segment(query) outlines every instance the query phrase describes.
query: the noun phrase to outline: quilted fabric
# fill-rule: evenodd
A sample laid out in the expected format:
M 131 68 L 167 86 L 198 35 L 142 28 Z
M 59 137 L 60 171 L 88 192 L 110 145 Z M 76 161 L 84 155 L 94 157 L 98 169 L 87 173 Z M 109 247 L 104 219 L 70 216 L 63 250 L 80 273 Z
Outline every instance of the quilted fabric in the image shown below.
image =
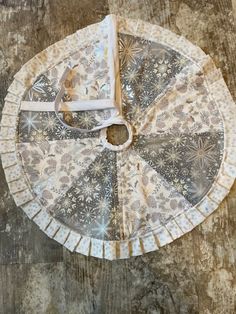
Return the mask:
M 101 22 L 80 30 L 48 48 L 29 61 L 16 75 L 7 95 L 2 117 L 0 149 L 7 182 L 17 205 L 48 235 L 72 251 L 107 259 L 127 258 L 155 250 L 190 231 L 216 209 L 228 193 L 236 176 L 235 146 L 236 142 L 233 117 L 236 113 L 236 108 L 220 73 L 208 55 L 182 37 L 160 27 L 143 22 L 110 15 Z M 123 124 L 129 129 L 128 142 L 117 146 L 107 141 L 107 125 Z M 63 84 L 63 93 L 58 115 L 55 111 L 55 100 Z M 67 67 L 70 62 L 74 64 L 62 82 Z M 84 128 L 87 132 L 80 132 L 77 128 Z

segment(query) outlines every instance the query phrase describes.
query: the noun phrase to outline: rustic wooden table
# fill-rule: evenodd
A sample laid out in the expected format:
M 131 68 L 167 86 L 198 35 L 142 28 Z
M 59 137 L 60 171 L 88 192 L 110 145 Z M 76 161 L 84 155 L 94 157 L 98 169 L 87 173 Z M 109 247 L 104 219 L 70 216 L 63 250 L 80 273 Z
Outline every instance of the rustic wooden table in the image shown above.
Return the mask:
M 213 214 L 200 226 L 180 239 L 156 252 L 122 261 L 109 262 L 70 253 L 45 235 L 15 205 L 10 195 L 1 168 L 0 179 L 0 313 L 8 314 L 15 313 L 28 314 L 41 313 L 54 314 L 69 313 L 73 314 L 94 313 L 102 314 L 149 313 L 178 313 L 225 314 L 236 313 L 235 301 L 236 297 L 235 259 L 236 251 L 236 184 L 230 194 L 217 211 Z M 7 89 L 15 73 L 21 66 L 38 52 L 76 30 L 89 24 L 99 21 L 109 12 L 135 18 L 140 18 L 163 26 L 185 36 L 200 47 L 213 58 L 217 66 L 220 67 L 232 95 L 236 100 L 236 63 L 235 59 L 236 39 L 234 20 L 236 16 L 236 1 L 222 0 L 79 0 L 0 0 L 0 102 L 2 108 Z

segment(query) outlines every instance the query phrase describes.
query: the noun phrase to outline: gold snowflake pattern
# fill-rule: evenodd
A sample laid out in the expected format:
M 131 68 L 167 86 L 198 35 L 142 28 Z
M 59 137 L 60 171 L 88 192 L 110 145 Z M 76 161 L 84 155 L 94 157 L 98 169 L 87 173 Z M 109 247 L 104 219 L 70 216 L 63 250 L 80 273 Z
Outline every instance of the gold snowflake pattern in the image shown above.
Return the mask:
M 88 129 L 92 128 L 94 125 L 95 123 L 96 125 L 96 120 L 94 119 L 94 115 L 90 114 L 92 113 L 87 112 L 83 112 L 80 116 L 79 114 L 78 121 L 79 125 L 77 126 L 83 128 Z
M 60 139 L 64 139 L 68 137 L 69 137 L 69 136 L 71 132 L 72 131 L 62 125 L 59 125 L 57 128 L 55 133 L 58 138 Z
M 173 184 L 176 190 L 183 195 L 186 195 L 188 191 L 188 186 L 184 180 L 179 178 L 175 178 L 173 181 Z
M 172 68 L 171 64 L 168 59 L 162 59 L 154 63 L 154 73 L 156 73 L 158 77 L 162 77 L 164 78 L 168 76 L 172 72 Z
M 68 195 L 62 198 L 60 203 L 61 209 L 60 207 L 60 212 L 65 215 L 70 214 L 76 209 L 76 199 L 70 192 Z
M 135 69 L 128 68 L 124 75 L 124 79 L 128 81 L 130 83 L 136 83 L 138 81 L 140 74 L 140 73 Z
M 104 197 L 102 198 L 99 200 L 98 199 L 97 208 L 98 212 L 102 215 L 105 213 L 107 213 L 109 209 L 109 201 Z
M 102 175 L 103 172 L 105 167 L 102 161 L 100 160 L 95 161 L 92 165 L 91 171 L 93 175 L 94 174 L 96 176 Z
M 93 221 L 94 222 L 97 216 L 95 209 L 93 207 L 85 206 L 81 212 L 80 210 L 80 213 L 79 218 L 82 223 L 86 225 L 90 225 Z
M 129 65 L 136 64 L 137 60 L 137 57 L 141 54 L 142 50 L 143 49 L 139 46 L 138 42 L 127 36 L 119 40 L 119 51 L 121 67 L 122 67 L 125 65 Z
M 37 130 L 35 130 L 31 132 L 30 139 L 31 142 L 39 143 L 43 142 L 48 141 L 48 135 L 46 131 L 39 129 Z
M 202 139 L 200 136 L 198 139 L 192 142 L 192 144 L 188 145 L 188 150 L 186 153 L 187 161 L 189 162 L 193 162 L 196 167 L 200 167 L 202 169 L 205 167 L 209 166 L 209 164 L 215 161 L 216 157 L 215 144 L 210 143 L 208 139 Z
M 175 163 L 176 163 L 181 160 L 181 156 L 180 152 L 173 147 L 172 146 L 171 150 L 166 152 L 166 159 L 174 164 Z
M 87 175 L 84 179 L 79 182 L 78 181 L 78 185 L 75 189 L 75 192 L 79 200 L 88 202 L 89 203 L 93 201 L 94 199 L 98 199 L 101 187 L 97 180 L 94 178 L 89 178 Z
M 43 125 L 45 129 L 46 130 L 50 131 L 54 131 L 56 128 L 58 123 L 58 119 L 54 116 L 49 114 L 48 112 L 47 115 L 43 120 Z

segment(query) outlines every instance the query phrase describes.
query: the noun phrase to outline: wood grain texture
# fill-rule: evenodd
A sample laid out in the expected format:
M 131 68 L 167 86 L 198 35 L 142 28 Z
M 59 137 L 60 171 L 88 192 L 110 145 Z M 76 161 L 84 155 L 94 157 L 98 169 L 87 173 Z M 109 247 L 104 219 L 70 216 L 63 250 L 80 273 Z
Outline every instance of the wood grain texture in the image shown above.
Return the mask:
M 2 284 L 0 290 L 0 314 L 18 313 L 23 314 L 45 313 L 50 314 L 64 313 L 75 314 L 105 313 L 112 314 L 140 313 L 187 314 L 236 314 L 236 280 L 235 276 L 236 240 L 236 183 L 229 195 L 216 212 L 209 217 L 205 222 L 188 234 L 159 251 L 122 261 L 109 262 L 70 253 L 48 238 L 15 206 L 6 185 L 2 169 L 0 175 L 0 280 Z M 235 1 L 225 0 L 116 0 L 102 1 L 88 0 L 73 1 L 53 0 L 0 0 L 0 22 L 1 26 L 0 37 L 0 96 L 1 108 L 8 87 L 14 74 L 21 66 L 38 52 L 79 28 L 98 21 L 109 12 L 135 18 L 140 18 L 163 26 L 183 35 L 199 46 L 212 57 L 218 67 L 220 67 L 231 93 L 236 101 L 236 67 L 235 56 L 236 46 L 235 17 Z

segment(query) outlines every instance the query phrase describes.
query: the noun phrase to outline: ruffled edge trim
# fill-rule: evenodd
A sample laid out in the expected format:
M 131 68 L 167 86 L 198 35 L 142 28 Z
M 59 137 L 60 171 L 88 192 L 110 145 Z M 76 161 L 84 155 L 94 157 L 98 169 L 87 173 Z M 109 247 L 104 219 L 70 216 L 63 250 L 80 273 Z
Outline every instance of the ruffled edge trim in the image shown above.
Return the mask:
M 165 226 L 161 226 L 148 233 L 128 240 L 118 241 L 104 241 L 79 234 L 52 217 L 41 204 L 31 189 L 30 184 L 26 179 L 16 147 L 18 119 L 21 100 L 27 88 L 32 85 L 38 76 L 61 61 L 77 51 L 79 47 L 97 39 L 99 31 L 103 31 L 104 23 L 94 24 L 82 29 L 49 47 L 38 54 L 24 65 L 18 73 L 14 76 L 14 80 L 8 89 L 8 93 L 5 99 L 5 103 L 2 113 L 0 140 L 0 151 L 2 159 L 2 163 L 8 185 L 17 206 L 21 207 L 28 217 L 32 220 L 49 236 L 71 251 L 81 253 L 85 255 L 111 260 L 127 258 L 156 250 L 178 238 L 190 231 L 198 225 L 216 209 L 230 191 L 236 177 L 236 132 L 234 128 L 236 112 L 236 107 L 220 71 L 215 66 L 211 58 L 205 54 L 202 50 L 183 37 L 161 27 L 138 20 L 117 17 L 119 32 L 141 37 L 156 42 L 162 43 L 177 51 L 203 69 L 210 94 L 219 108 L 224 122 L 225 138 L 224 157 L 217 178 L 206 196 L 194 207 L 172 218 Z

